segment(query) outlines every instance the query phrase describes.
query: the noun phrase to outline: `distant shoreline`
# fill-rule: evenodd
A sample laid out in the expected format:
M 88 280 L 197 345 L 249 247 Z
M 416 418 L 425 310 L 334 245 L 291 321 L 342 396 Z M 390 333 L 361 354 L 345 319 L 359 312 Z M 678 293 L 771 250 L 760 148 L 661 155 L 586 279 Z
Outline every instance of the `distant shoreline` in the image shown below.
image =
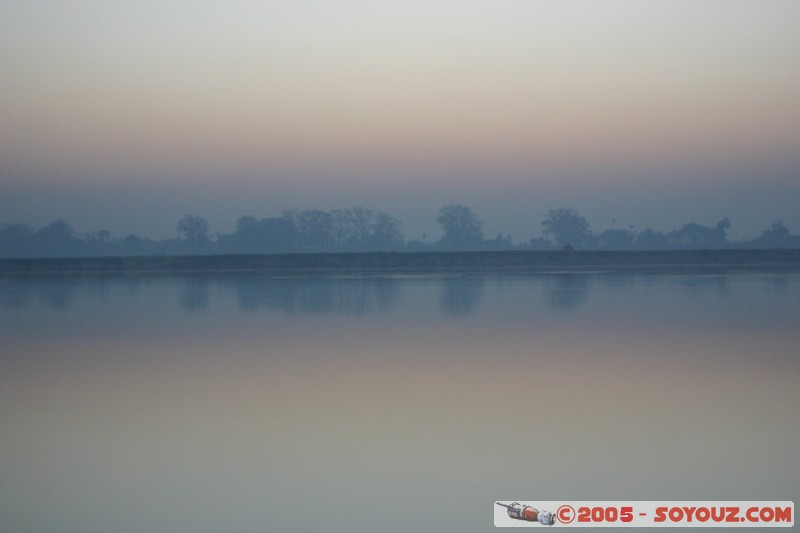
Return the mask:
M 768 250 L 736 250 L 646 251 L 579 251 L 575 252 L 547 251 L 407 252 L 334 253 L 240 255 L 164 256 L 125 256 L 109 257 L 0 259 L 0 276 L 63 274 L 146 273 L 259 273 L 267 275 L 313 276 L 318 275 L 413 275 L 482 274 L 517 275 L 555 273 L 611 273 L 618 272 L 671 273 L 800 272 L 800 249 Z

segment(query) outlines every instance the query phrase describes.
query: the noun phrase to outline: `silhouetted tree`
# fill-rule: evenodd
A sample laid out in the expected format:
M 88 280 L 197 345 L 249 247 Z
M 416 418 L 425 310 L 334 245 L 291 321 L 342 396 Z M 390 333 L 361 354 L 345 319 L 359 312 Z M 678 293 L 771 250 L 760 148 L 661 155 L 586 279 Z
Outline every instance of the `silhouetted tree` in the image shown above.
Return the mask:
M 748 243 L 754 247 L 761 248 L 791 248 L 800 247 L 800 236 L 791 235 L 789 230 L 782 221 L 778 221 L 772 224 L 770 228 L 764 230 L 761 235 Z
M 261 222 L 254 216 L 246 215 L 238 218 L 235 232 L 231 235 L 222 236 L 219 243 L 221 248 L 226 252 L 247 253 L 262 253 L 267 251 L 268 242 L 266 236 L 263 234 Z
M 403 245 L 403 238 L 398 220 L 384 212 L 357 207 L 329 212 L 318 210 L 286 210 L 282 216 L 258 220 L 250 214 L 239 218 L 234 233 L 220 236 L 216 244 L 216 249 L 222 252 L 232 253 L 277 253 L 294 251 L 319 252 L 336 250 L 359 251 L 400 249 Z
M 436 244 L 446 249 L 479 249 L 483 243 L 483 224 L 469 207 L 453 204 L 441 208 L 437 217 L 437 221 L 445 234 Z
M 123 241 L 123 245 L 124 253 L 128 255 L 137 255 L 141 253 L 141 247 L 142 239 L 134 234 L 130 234 L 125 237 Z
M 69 256 L 80 255 L 85 252 L 84 242 L 75 237 L 73 230 L 69 224 L 62 220 L 55 220 L 37 231 L 34 236 L 39 253 L 39 255 L 62 256 Z
M 574 208 L 562 208 L 554 210 L 550 210 L 547 217 L 542 223 L 544 235 L 549 238 L 553 238 L 559 246 L 564 246 L 568 244 L 575 246 L 586 246 L 591 244 L 592 238 L 588 222 Z
M 416 252 L 425 251 L 429 247 L 424 241 L 417 239 L 413 239 L 405 243 L 405 251 Z
M 512 239 L 510 235 L 504 236 L 499 232 L 494 239 L 488 240 L 484 240 L 482 248 L 485 250 L 508 250 L 512 248 Z
M 385 250 L 396 249 L 403 245 L 404 237 L 400 228 L 402 223 L 394 217 L 383 211 L 378 211 L 374 216 L 372 224 L 372 232 L 369 238 L 372 249 Z
M 88 232 L 83 235 L 83 239 L 85 243 L 87 255 L 111 255 L 116 251 L 111 239 L 111 236 L 109 232 L 105 230 L 100 230 L 95 232 Z
M 653 250 L 660 249 L 666 249 L 668 246 L 667 239 L 665 234 L 648 228 L 636 236 L 635 241 L 635 246 L 638 248 Z
M 287 252 L 292 251 L 296 248 L 297 242 L 297 234 L 293 222 L 286 216 L 270 217 L 262 219 L 260 222 L 262 234 L 267 244 L 266 250 L 270 252 Z
M 235 233 L 242 235 L 254 235 L 258 234 L 259 230 L 259 221 L 256 217 L 249 215 L 244 215 L 237 220 L 237 223 Z
M 597 235 L 595 243 L 597 247 L 606 249 L 621 250 L 630 249 L 633 245 L 635 235 L 632 231 L 625 229 L 608 229 Z
M 205 247 L 210 241 L 208 233 L 208 224 L 205 218 L 191 215 L 187 215 L 178 221 L 177 228 L 177 232 L 183 234 L 185 240 L 189 245 L 194 253 Z
M 334 231 L 337 247 L 342 248 L 357 247 L 368 240 L 371 230 L 371 225 L 373 214 L 369 209 L 358 207 L 350 209 L 338 209 L 333 211 L 332 215 L 334 219 Z
M 157 255 L 191 253 L 280 253 L 296 251 L 308 252 L 393 250 L 422 251 L 435 249 L 456 250 L 489 250 L 522 249 L 551 250 L 571 245 L 575 247 L 622 250 L 753 248 L 800 248 L 800 236 L 792 234 L 782 221 L 775 222 L 752 241 L 728 242 L 726 234 L 732 223 L 726 218 L 711 227 L 690 222 L 668 233 L 647 229 L 637 234 L 631 229 L 608 229 L 596 235 L 590 231 L 588 222 L 573 208 L 550 210 L 542 225 L 544 238 L 535 238 L 513 247 L 510 236 L 499 234 L 493 239 L 484 241 L 483 224 L 469 207 L 453 204 L 441 208 L 436 219 L 445 234 L 432 245 L 423 233 L 422 239 L 405 242 L 397 219 L 385 212 L 356 207 L 328 212 L 320 210 L 288 210 L 278 217 L 259 219 L 250 215 L 240 217 L 233 233 L 210 239 L 208 224 L 203 217 L 187 215 L 178 221 L 176 228 L 182 238 L 160 240 L 142 239 L 132 233 L 119 240 L 105 230 L 76 234 L 67 222 L 58 219 L 37 230 L 23 224 L 3 224 L 0 228 L 0 257 L 59 257 L 101 255 Z
M 731 224 L 729 220 L 726 218 L 717 223 L 715 227 L 708 227 L 693 223 L 689 223 L 684 225 L 678 230 L 671 232 L 666 236 L 668 244 L 674 247 L 687 248 L 722 248 L 729 244 L 727 240 L 726 233 Z
M 332 211 L 334 227 L 333 231 L 336 245 L 340 249 L 356 251 L 375 250 L 388 250 L 395 249 L 402 245 L 403 238 L 400 228 L 400 222 L 389 214 L 381 211 L 374 211 L 361 207 L 355 207 L 350 209 L 341 209 Z
M 276 253 L 293 251 L 295 245 L 296 237 L 293 221 L 286 216 L 266 218 L 259 220 L 252 216 L 247 215 L 238 218 L 236 230 L 233 234 L 220 236 L 218 243 L 220 250 L 227 252 L 242 253 Z
M 296 232 L 299 249 L 305 251 L 322 251 L 330 249 L 335 241 L 334 231 L 334 220 L 332 215 L 322 210 L 315 209 L 302 211 L 292 210 L 288 210 L 284 212 L 284 217 L 292 221 L 295 233 Z

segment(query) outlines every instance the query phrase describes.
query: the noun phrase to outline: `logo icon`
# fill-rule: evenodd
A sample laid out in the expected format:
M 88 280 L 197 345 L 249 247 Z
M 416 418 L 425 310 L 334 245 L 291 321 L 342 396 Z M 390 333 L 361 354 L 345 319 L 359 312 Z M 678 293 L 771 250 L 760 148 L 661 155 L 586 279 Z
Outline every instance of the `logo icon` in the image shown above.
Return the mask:
M 525 505 L 524 506 L 517 502 L 506 504 L 497 501 L 496 504 L 506 508 L 509 517 L 519 520 L 533 522 L 537 522 L 543 525 L 551 526 L 555 523 L 556 517 L 554 514 L 548 511 L 541 511 L 533 507 Z

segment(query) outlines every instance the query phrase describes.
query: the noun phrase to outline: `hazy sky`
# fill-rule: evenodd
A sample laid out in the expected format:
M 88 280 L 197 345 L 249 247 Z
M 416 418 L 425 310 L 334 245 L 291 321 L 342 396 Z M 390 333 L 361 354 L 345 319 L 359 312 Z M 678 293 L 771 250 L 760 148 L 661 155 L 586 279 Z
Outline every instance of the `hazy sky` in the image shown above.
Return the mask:
M 487 234 L 509 233 L 517 240 L 537 236 L 546 210 L 571 205 L 585 215 L 595 231 L 615 226 L 669 230 L 691 220 L 710 225 L 727 216 L 732 219 L 731 237 L 753 237 L 778 218 L 800 233 L 800 3 L 795 0 L 711 1 L 513 1 L 212 1 L 8 0 L 0 3 L 0 222 L 25 222 L 38 226 L 62 217 L 80 231 L 105 228 L 118 235 L 133 232 L 152 237 L 172 236 L 176 220 L 186 212 L 207 216 L 213 230 L 230 231 L 239 215 L 274 216 L 286 208 L 334 208 L 358 205 L 387 210 L 402 220 L 407 238 L 438 235 L 434 218 L 440 205 L 456 202 L 470 205 L 486 223 Z

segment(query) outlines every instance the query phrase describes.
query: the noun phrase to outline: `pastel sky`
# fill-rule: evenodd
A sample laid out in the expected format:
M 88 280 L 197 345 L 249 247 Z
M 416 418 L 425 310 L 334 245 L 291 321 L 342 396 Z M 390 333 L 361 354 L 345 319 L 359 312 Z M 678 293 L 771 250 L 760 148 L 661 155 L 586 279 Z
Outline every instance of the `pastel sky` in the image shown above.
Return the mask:
M 436 237 L 435 213 L 441 205 L 455 202 L 470 205 L 485 222 L 488 235 L 502 232 L 520 240 L 540 235 L 540 223 L 548 209 L 571 205 L 585 215 L 595 231 L 613 226 L 671 230 L 690 220 L 709 225 L 730 216 L 732 237 L 752 237 L 778 219 L 800 233 L 800 8 L 797 0 L 457 1 L 209 1 L 11 0 L 0 3 L 0 222 L 24 222 L 37 226 L 62 217 L 80 231 L 104 228 L 117 235 L 171 236 L 177 219 L 188 212 L 208 217 L 213 230 L 230 231 L 240 215 L 273 216 L 285 208 L 336 208 L 360 205 L 389 211 L 402 220 L 407 238 Z

